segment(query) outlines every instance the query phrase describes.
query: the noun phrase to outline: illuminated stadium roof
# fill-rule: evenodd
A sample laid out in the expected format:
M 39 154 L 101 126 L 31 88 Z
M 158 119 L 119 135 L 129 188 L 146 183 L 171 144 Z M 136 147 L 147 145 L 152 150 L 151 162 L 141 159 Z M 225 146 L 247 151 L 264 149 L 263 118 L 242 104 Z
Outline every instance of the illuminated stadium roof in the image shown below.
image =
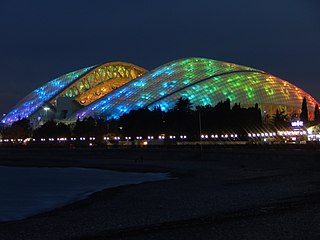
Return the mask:
M 65 97 L 73 99 L 81 105 L 87 105 L 97 100 L 113 90 L 147 72 L 148 71 L 144 69 L 129 63 L 121 62 L 110 62 L 100 65 L 96 65 L 78 70 L 59 77 L 47 83 L 29 94 L 15 105 L 7 115 L 2 119 L 2 123 L 9 124 L 22 118 L 28 118 L 32 120 L 39 121 L 44 118 L 43 107 L 46 106 L 55 110 L 56 100 L 60 97 Z
M 257 103 L 266 111 L 273 111 L 280 106 L 288 112 L 292 112 L 301 109 L 303 97 L 307 98 L 308 109 L 312 112 L 317 101 L 310 95 L 301 89 L 288 82 L 273 76 L 263 71 L 247 67 L 215 60 L 200 58 L 190 58 L 171 62 L 160 67 L 128 83 L 74 114 L 72 118 L 93 116 L 113 117 L 117 118 L 133 109 L 138 109 L 144 107 L 152 108 L 159 105 L 164 111 L 174 107 L 175 103 L 180 97 L 189 98 L 194 106 L 211 104 L 213 106 L 219 102 L 229 98 L 231 103 L 240 102 L 242 106 L 252 106 Z
M 288 113 L 300 112 L 303 97 L 306 97 L 309 111 L 311 116 L 317 102 L 311 95 L 290 83 L 260 70 L 225 62 L 202 58 L 189 58 L 175 61 L 165 64 L 150 72 L 131 64 L 118 62 L 89 67 L 67 74 L 48 83 L 31 93 L 21 101 L 2 119 L 2 123 L 10 123 L 24 117 L 36 116 L 39 121 L 45 112 L 40 108 L 47 104 L 55 109 L 56 100 L 61 97 L 66 97 L 77 101 L 81 106 L 66 118 L 71 121 L 89 116 L 107 118 L 117 118 L 123 114 L 139 108 L 160 106 L 163 111 L 173 108 L 177 100 L 181 97 L 190 99 L 194 106 L 209 104 L 213 106 L 229 98 L 232 103 L 239 103 L 243 106 L 252 106 L 257 102 L 263 111 L 272 114 L 280 107 Z

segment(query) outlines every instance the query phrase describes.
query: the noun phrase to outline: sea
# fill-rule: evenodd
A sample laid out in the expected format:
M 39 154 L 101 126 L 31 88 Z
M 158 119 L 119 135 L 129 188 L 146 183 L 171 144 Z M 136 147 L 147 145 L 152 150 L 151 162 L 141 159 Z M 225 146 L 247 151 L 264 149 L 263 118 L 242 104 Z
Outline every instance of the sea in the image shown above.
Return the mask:
M 165 173 L 141 173 L 121 172 L 87 168 L 74 168 L 76 167 L 64 168 L 24 167 L 14 167 L 0 166 L 0 222 L 18 220 L 23 219 L 41 213 L 49 211 L 54 209 L 88 197 L 90 195 L 103 189 L 116 187 L 124 185 L 135 184 L 146 182 L 166 180 L 170 176 Z

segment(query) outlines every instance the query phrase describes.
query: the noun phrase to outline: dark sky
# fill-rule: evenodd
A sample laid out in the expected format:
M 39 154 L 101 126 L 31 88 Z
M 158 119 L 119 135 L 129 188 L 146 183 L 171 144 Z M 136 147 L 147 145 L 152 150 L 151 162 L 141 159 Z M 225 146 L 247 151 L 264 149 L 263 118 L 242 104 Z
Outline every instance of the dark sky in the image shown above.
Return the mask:
M 169 61 L 185 57 L 204 57 L 232 62 L 257 68 L 273 74 L 301 87 L 319 100 L 320 96 L 319 74 L 320 64 L 320 0 L 222 0 L 218 1 L 212 0 L 103 0 L 52 1 L 34 0 L 2 0 L 0 4 L 0 66 L 1 74 L 0 113 L 6 112 L 18 101 L 37 87 L 58 76 L 83 67 L 109 61 L 117 60 L 131 62 L 150 70 Z

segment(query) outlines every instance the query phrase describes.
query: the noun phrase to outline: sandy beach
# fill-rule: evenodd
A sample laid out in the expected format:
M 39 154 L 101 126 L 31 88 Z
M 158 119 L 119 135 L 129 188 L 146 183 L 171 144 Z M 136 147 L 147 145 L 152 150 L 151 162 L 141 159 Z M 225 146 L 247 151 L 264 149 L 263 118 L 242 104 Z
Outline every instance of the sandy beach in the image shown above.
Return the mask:
M 0 165 L 9 166 L 66 167 L 82 167 L 134 172 L 157 172 L 170 173 L 172 179 L 156 182 L 151 182 L 108 189 L 95 193 L 88 198 L 55 210 L 18 221 L 0 223 L 0 240 L 19 239 L 160 239 L 320 239 L 320 148 L 304 146 L 300 148 L 293 146 L 283 148 L 266 146 L 260 147 L 252 147 L 221 147 L 206 149 L 201 153 L 198 148 L 126 149 L 66 149 L 0 148 Z

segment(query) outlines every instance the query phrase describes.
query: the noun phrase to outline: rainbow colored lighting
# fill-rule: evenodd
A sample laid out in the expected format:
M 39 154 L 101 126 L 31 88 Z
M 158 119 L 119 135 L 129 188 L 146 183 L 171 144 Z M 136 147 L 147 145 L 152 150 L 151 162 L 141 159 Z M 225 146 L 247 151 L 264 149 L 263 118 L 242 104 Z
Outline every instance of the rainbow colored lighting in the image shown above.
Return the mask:
M 166 111 L 174 106 L 176 102 L 180 97 L 189 98 L 194 106 L 203 105 L 216 105 L 219 101 L 223 101 L 229 98 L 232 103 L 241 103 L 242 106 L 252 106 L 257 102 L 263 111 L 273 105 L 273 109 L 279 106 L 286 108 L 289 111 L 293 109 L 300 109 L 303 97 L 306 97 L 309 109 L 313 111 L 314 107 L 317 102 L 312 96 L 288 82 L 257 69 L 224 62 L 201 58 L 190 58 L 175 61 L 164 65 L 148 73 L 143 76 L 128 83 L 122 87 L 110 93 L 100 100 L 79 111 L 72 116 L 72 119 L 103 115 L 109 118 L 118 118 L 124 113 L 144 107 L 153 108 L 159 106 Z
M 289 113 L 300 111 L 303 97 L 306 97 L 309 111 L 313 112 L 315 105 L 320 105 L 312 96 L 296 86 L 286 81 L 271 75 L 263 71 L 248 67 L 225 62 L 202 58 L 189 58 L 173 61 L 163 65 L 149 72 L 135 65 L 121 62 L 113 62 L 82 69 L 62 76 L 45 84 L 28 95 L 22 100 L 2 119 L 2 123 L 9 124 L 21 118 L 27 117 L 31 119 L 38 110 L 62 96 L 73 98 L 81 103 L 81 98 L 92 99 L 85 104 L 81 104 L 82 108 L 68 116 L 66 120 L 71 121 L 90 116 L 97 118 L 118 118 L 123 114 L 144 107 L 151 109 L 158 106 L 165 111 L 173 107 L 180 97 L 189 98 L 193 106 L 206 105 L 214 105 L 229 98 L 232 104 L 239 103 L 243 106 L 248 107 L 258 103 L 263 112 L 272 115 L 279 106 Z M 110 88 L 103 94 L 99 95 L 102 88 Z
M 29 94 L 15 105 L 12 109 L 1 121 L 4 124 L 10 124 L 13 122 L 23 118 L 30 118 L 33 113 L 45 104 L 62 91 L 68 86 L 75 81 L 81 76 L 93 68 L 94 66 L 84 68 L 61 76 L 53 80 L 38 88 Z

